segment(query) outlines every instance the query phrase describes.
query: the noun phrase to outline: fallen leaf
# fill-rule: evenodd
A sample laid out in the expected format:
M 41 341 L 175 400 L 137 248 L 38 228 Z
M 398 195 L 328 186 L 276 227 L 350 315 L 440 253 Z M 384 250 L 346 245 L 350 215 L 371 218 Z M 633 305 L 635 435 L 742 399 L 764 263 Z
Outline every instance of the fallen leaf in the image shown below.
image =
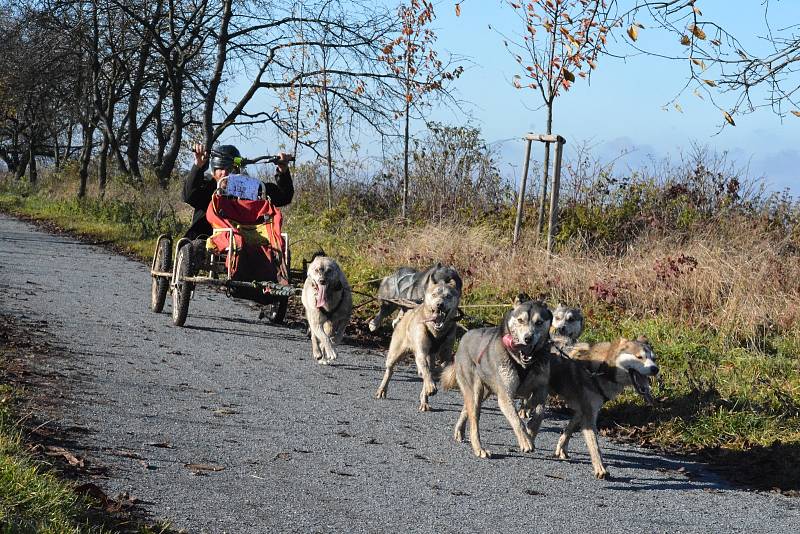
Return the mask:
M 291 459 L 291 454 L 288 452 L 281 452 L 276 454 L 273 458 L 273 460 L 278 459 L 286 460 L 287 461 Z
M 70 465 L 78 467 L 84 467 L 84 460 L 77 457 L 63 447 L 47 446 L 45 454 L 49 456 L 62 456 Z
M 187 464 L 184 464 L 184 466 L 195 474 L 205 474 L 205 472 L 218 472 L 224 470 L 225 468 L 221 466 L 213 464 L 200 464 L 191 463 Z
M 173 449 L 174 447 L 171 443 L 167 442 L 147 442 L 149 443 L 145 443 L 145 445 L 154 447 L 161 448 Z

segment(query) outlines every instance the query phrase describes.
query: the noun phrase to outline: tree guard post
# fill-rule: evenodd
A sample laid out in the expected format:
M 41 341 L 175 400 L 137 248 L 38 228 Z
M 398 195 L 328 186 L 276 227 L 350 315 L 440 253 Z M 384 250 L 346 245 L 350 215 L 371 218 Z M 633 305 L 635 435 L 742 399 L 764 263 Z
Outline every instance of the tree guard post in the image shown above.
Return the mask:
M 530 156 L 532 141 L 531 139 L 527 139 L 526 148 L 526 153 L 524 162 L 523 173 L 520 184 L 517 202 L 517 209 L 514 228 L 513 232 L 512 245 L 516 245 L 517 241 L 518 241 L 521 224 L 525 193 L 529 167 Z
M 551 191 L 549 219 L 547 245 L 547 249 L 548 255 L 553 253 L 554 241 L 558 223 L 558 205 L 560 189 L 560 179 L 562 159 L 562 154 L 563 146 L 566 142 L 563 137 L 557 135 L 556 146 L 556 150 L 554 168 Z
M 533 141 L 542 142 L 546 144 L 551 143 L 556 143 L 556 154 L 552 184 L 549 226 L 547 247 L 548 253 L 552 250 L 553 229 L 557 223 L 557 216 L 558 190 L 560 183 L 560 176 L 563 146 L 566 142 L 565 138 L 558 135 L 544 134 L 535 134 L 529 133 L 524 138 L 527 143 L 523 172 L 518 195 L 515 223 L 512 241 L 512 245 L 516 245 L 520 233 L 525 192 L 529 167 L 531 145 Z

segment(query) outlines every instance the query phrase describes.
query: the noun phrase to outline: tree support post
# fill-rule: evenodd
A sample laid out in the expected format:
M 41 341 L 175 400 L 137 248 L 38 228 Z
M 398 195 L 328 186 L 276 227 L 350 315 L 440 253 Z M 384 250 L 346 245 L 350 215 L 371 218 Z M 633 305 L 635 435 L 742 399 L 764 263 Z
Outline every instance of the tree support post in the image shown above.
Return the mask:
M 523 173 L 520 184 L 517 202 L 517 208 L 513 233 L 512 245 L 516 245 L 517 241 L 518 241 L 521 224 L 525 193 L 528 174 L 531 148 L 532 141 L 529 138 L 526 143 L 526 153 L 524 162 Z
M 566 142 L 565 138 L 558 135 L 544 134 L 535 134 L 529 133 L 522 139 L 526 140 L 526 152 L 523 169 L 523 173 L 518 194 L 516 215 L 513 235 L 512 240 L 512 245 L 516 245 L 521 228 L 522 216 L 524 205 L 524 199 L 530 160 L 531 145 L 533 141 L 542 142 L 546 144 L 552 143 L 556 143 L 556 155 L 552 182 L 553 186 L 551 193 L 550 220 L 550 224 L 548 230 L 548 243 L 547 247 L 548 253 L 552 250 L 553 230 L 557 224 L 557 218 L 558 190 L 560 183 L 560 176 L 563 146 Z M 542 205 L 544 205 L 544 199 L 542 199 Z
M 554 168 L 551 191 L 547 245 L 548 256 L 552 254 L 558 222 L 558 205 L 560 189 L 560 179 L 562 159 L 562 152 L 565 141 L 564 137 L 557 136 Z

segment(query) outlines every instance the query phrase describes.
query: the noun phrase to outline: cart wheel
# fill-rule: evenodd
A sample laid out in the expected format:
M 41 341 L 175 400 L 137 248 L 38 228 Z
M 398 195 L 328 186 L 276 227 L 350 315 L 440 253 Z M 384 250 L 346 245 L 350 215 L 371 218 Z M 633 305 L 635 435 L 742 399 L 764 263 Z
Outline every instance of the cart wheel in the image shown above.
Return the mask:
M 169 278 L 153 275 L 151 285 L 151 310 L 156 313 L 162 312 L 169 287 Z M 172 270 L 171 251 L 171 240 L 168 236 L 159 240 L 156 251 L 156 257 L 154 262 L 155 270 L 163 272 L 168 272 Z
M 172 307 L 172 311 L 173 325 L 182 327 L 185 323 L 188 312 L 189 302 L 193 288 L 193 284 L 189 282 L 180 282 L 179 279 L 183 276 L 189 276 L 191 272 L 191 244 L 187 244 L 178 251 L 176 258 L 176 276 L 175 285 L 172 294 L 173 298 Z
M 270 310 L 266 315 L 267 319 L 274 324 L 281 324 L 284 322 L 288 306 L 288 297 L 283 296 L 274 298 L 276 299 L 270 304 Z

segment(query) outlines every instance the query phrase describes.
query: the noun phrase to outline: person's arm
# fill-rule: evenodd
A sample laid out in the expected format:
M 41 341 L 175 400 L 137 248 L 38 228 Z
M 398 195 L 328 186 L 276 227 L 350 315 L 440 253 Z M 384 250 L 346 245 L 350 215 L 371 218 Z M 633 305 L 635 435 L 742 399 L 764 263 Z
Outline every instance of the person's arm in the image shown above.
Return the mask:
M 293 181 L 288 167 L 284 172 L 276 172 L 276 183 L 265 183 L 265 192 L 275 206 L 279 207 L 287 205 L 292 201 L 294 192 Z
M 190 205 L 196 209 L 206 209 L 207 202 L 204 185 L 207 179 L 205 176 L 205 171 L 208 167 L 208 159 L 201 144 L 195 144 L 193 148 L 195 162 L 185 180 L 183 186 L 183 201 Z
M 285 153 L 279 153 L 279 159 L 276 163 L 276 183 L 265 183 L 265 192 L 270 198 L 273 204 L 277 207 L 288 205 L 292 200 L 294 192 L 293 182 L 288 165 L 291 156 Z

